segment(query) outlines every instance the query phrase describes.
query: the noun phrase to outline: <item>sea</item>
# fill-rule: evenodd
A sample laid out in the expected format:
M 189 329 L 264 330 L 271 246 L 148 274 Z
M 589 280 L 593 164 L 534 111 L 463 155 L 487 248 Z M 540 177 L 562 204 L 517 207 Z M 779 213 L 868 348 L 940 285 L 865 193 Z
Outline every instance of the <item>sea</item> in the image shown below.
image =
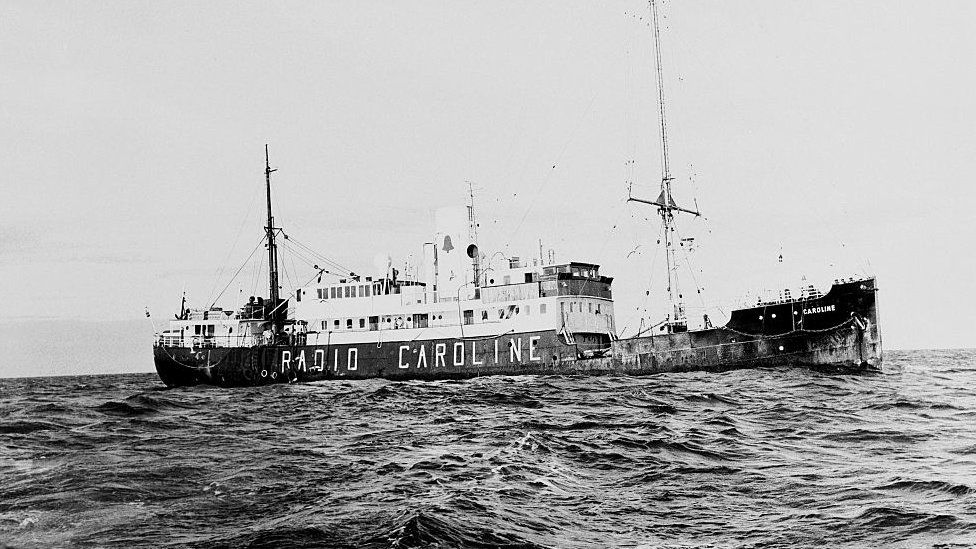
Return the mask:
M 234 389 L 199 387 L 168 389 L 152 374 L 0 379 L 0 547 L 381 548 L 475 548 L 976 547 L 976 350 L 887 351 L 882 372 L 846 376 L 799 369 L 764 369 L 626 377 L 527 376 L 435 382 L 341 381 Z

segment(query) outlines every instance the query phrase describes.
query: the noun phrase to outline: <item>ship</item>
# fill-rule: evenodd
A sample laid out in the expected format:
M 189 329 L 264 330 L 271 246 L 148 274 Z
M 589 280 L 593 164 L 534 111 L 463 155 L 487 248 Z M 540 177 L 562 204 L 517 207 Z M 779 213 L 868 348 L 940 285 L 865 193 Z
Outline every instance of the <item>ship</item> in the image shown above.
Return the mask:
M 651 0 L 662 153 L 660 192 L 654 200 L 629 195 L 628 200 L 655 209 L 662 222 L 668 308 L 663 319 L 626 338 L 619 337 L 611 288 L 614 279 L 600 272 L 600 264 L 584 261 L 556 262 L 553 256 L 528 259 L 485 254 L 479 249 L 473 191 L 467 206 L 466 227 L 436 233 L 429 245 L 432 272 L 423 277 L 402 274 L 390 263 L 382 274 L 367 276 L 336 268 L 338 264 L 321 256 L 326 265 L 312 264 L 309 283 L 285 290 L 279 282 L 279 244 L 290 237 L 274 224 L 270 154 L 265 145 L 266 222 L 261 243 L 267 248 L 268 296 L 253 296 L 233 310 L 215 306 L 188 308 L 185 295 L 178 314 L 154 337 L 153 352 L 156 370 L 163 383 L 170 387 L 204 384 L 233 387 L 341 379 L 441 380 L 497 375 L 639 375 L 686 371 L 716 371 L 761 367 L 800 367 L 844 371 L 878 370 L 883 358 L 875 277 L 865 276 L 838 278 L 824 291 L 809 283 L 794 293 L 784 289 L 731 311 L 727 323 L 713 327 L 706 315 L 702 326 L 690 327 L 677 276 L 675 215 L 701 216 L 697 209 L 679 206 L 673 194 L 669 161 L 657 5 Z

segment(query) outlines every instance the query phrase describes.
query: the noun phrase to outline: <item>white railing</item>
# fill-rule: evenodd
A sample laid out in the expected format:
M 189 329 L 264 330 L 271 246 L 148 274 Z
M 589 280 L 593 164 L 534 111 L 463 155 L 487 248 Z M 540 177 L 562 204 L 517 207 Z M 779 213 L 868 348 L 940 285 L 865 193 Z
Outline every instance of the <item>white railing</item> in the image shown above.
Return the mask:
M 161 334 L 156 337 L 155 346 L 173 347 L 196 348 L 239 347 L 248 347 L 268 343 L 265 337 L 261 335 L 239 335 L 217 336 L 183 336 L 175 335 Z

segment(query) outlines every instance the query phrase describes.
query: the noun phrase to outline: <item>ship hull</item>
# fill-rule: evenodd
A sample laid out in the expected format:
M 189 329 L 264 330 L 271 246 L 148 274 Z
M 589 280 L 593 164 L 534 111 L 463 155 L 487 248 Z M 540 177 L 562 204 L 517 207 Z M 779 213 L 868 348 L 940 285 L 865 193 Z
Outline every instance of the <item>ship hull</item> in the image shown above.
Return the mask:
M 521 375 L 544 374 L 571 375 L 645 375 L 665 372 L 712 371 L 762 367 L 799 367 L 851 371 L 881 368 L 882 350 L 874 279 L 834 285 L 828 295 L 815 299 L 758 306 L 734 311 L 726 326 L 678 333 L 657 334 L 609 342 L 595 353 L 553 331 L 506 334 L 492 338 L 386 342 L 351 345 L 276 345 L 198 349 L 158 346 L 154 350 L 155 365 L 162 381 L 170 387 L 203 384 L 233 387 L 339 379 L 386 378 L 396 380 L 462 379 L 490 375 Z
M 420 379 L 460 379 L 490 375 L 514 375 L 568 373 L 585 367 L 578 358 L 583 351 L 581 345 L 568 343 L 553 330 L 503 335 L 489 338 L 410 341 L 394 341 L 379 343 L 316 345 L 272 345 L 199 349 L 157 346 L 154 351 L 156 369 L 164 383 L 169 386 L 208 384 L 224 386 L 243 386 L 339 379 L 387 378 L 397 380 Z M 604 346 L 609 352 L 609 336 Z
M 620 371 L 642 373 L 705 370 L 721 370 L 773 366 L 793 366 L 841 370 L 880 369 L 883 361 L 882 345 L 878 314 L 876 280 L 870 279 L 835 284 L 827 294 L 819 298 L 799 301 L 760 305 L 734 311 L 725 326 L 709 329 L 634 338 L 615 342 L 613 357 Z

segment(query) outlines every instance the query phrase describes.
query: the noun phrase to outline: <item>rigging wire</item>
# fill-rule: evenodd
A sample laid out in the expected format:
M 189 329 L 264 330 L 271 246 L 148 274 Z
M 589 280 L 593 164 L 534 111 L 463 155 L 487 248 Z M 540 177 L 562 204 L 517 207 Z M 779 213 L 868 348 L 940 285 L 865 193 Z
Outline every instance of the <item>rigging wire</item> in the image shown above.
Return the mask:
M 551 179 L 553 174 L 560 163 L 568 147 L 576 137 L 587 115 L 590 111 L 598 95 L 600 90 L 596 90 L 591 98 L 588 104 L 577 121 L 576 125 L 563 145 L 556 157 L 554 163 L 541 183 L 538 184 L 535 195 L 529 202 L 523 215 L 516 226 L 507 239 L 504 247 L 508 247 L 532 210 L 533 206 L 537 203 L 542 192 Z
M 208 298 L 207 302 L 216 302 L 217 298 L 213 298 L 214 293 L 221 278 L 222 278 L 227 265 L 240 240 L 240 238 L 249 222 L 258 194 L 253 192 L 251 200 L 247 208 L 246 213 L 239 227 L 233 243 L 224 259 L 220 264 L 221 266 L 214 280 L 212 288 Z
M 697 294 L 701 303 L 703 309 L 707 307 L 704 296 L 702 292 L 703 289 L 696 276 L 694 268 L 691 262 L 690 255 L 687 248 L 681 244 L 680 246 L 684 260 L 696 289 Z M 675 229 L 679 240 L 679 243 L 684 241 L 680 232 Z
M 213 307 L 220 298 L 250 261 L 254 254 L 266 240 L 266 236 L 261 238 L 257 245 L 252 250 L 243 263 L 237 270 L 232 278 L 211 303 L 210 307 Z
M 341 270 L 338 272 L 330 270 L 321 266 L 321 259 L 307 252 L 302 248 L 292 246 L 292 238 L 282 241 L 287 243 L 287 250 L 301 261 L 316 271 L 316 277 L 327 274 L 337 277 L 344 277 L 349 276 L 352 272 Z
M 285 235 L 285 239 L 291 243 L 303 249 L 319 262 L 329 264 L 335 268 L 348 274 L 354 272 L 352 269 L 325 255 L 318 252 L 309 246 L 289 235 Z

